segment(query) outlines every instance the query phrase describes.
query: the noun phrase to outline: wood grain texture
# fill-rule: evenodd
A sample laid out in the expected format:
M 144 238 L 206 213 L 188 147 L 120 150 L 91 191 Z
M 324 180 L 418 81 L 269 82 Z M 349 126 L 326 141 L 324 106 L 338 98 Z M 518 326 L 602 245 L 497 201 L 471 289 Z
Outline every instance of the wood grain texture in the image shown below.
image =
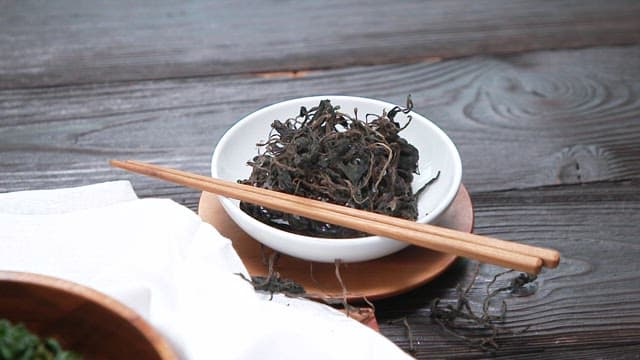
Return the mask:
M 140 197 L 167 197 L 196 210 L 200 192 L 109 168 L 107 160 L 132 158 L 208 175 L 211 152 L 227 128 L 245 114 L 278 101 L 296 97 L 329 93 L 371 97 L 402 104 L 410 92 L 418 111 L 443 128 L 458 146 L 463 162 L 463 180 L 474 202 L 477 233 L 559 249 L 563 258 L 559 268 L 541 273 L 538 290 L 533 296 L 509 298 L 508 328 L 517 329 L 530 325 L 529 332 L 500 340 L 501 349 L 494 355 L 480 352 L 442 333 L 429 319 L 429 303 L 437 297 L 448 303 L 454 302 L 456 285 L 470 282 L 475 264 L 459 260 L 440 278 L 407 294 L 376 303 L 381 332 L 406 350 L 410 343 L 401 319 L 407 318 L 415 341 L 417 358 L 583 359 L 637 359 L 640 352 L 640 239 L 640 2 L 632 0 L 478 1 L 446 0 L 393 2 L 376 0 L 361 5 L 358 1 L 297 2 L 278 0 L 255 1 L 123 2 L 0 0 L 0 192 L 73 186 L 118 179 L 130 179 Z M 489 280 L 501 269 L 483 265 L 470 295 L 477 310 Z
M 507 336 L 500 342 L 501 348 L 496 354 L 497 358 L 571 359 L 584 358 L 635 358 L 640 348 L 640 274 L 640 243 L 637 236 L 637 225 L 640 221 L 640 181 L 628 181 L 559 186 L 475 194 L 476 232 L 532 244 L 557 247 L 563 255 L 561 265 L 556 269 L 541 273 L 538 291 L 530 297 L 511 297 L 507 299 L 509 310 L 506 326 L 514 331 L 531 325 L 527 332 L 516 336 Z M 471 279 L 475 264 L 460 262 L 442 277 L 428 286 L 396 298 L 376 303 L 381 332 L 406 349 L 410 346 L 401 318 L 407 317 L 415 340 L 418 358 L 484 358 L 489 354 L 474 350 L 443 333 L 429 319 L 429 303 L 436 297 L 442 298 L 445 303 L 453 303 L 456 297 L 455 286 L 459 283 L 466 285 Z M 472 306 L 479 311 L 489 281 L 500 269 L 490 266 L 483 266 L 471 293 Z M 508 277 L 497 285 L 505 285 Z
M 632 0 L 538 1 L 474 1 L 450 0 L 393 2 L 377 0 L 362 4 L 357 1 L 292 2 L 288 1 L 194 1 L 178 4 L 170 1 L 138 2 L 112 1 L 99 3 L 75 0 L 48 2 L 32 0 L 4 0 L 0 14 L 0 88 L 30 87 L 232 74 L 333 68 L 346 66 L 412 62 L 426 58 L 444 58 L 483 54 L 509 53 L 546 49 L 632 44 L 640 42 L 640 3 Z
M 140 196 L 168 196 L 195 209 L 199 196 L 198 192 L 124 173 L 109 167 L 107 160 L 131 158 L 208 175 L 210 156 L 217 141 L 232 124 L 246 114 L 271 103 L 299 96 L 334 93 L 372 97 L 402 104 L 411 92 L 417 110 L 443 128 L 458 146 L 463 162 L 463 181 L 471 192 L 634 178 L 640 174 L 640 46 L 629 47 L 540 52 L 504 57 L 476 57 L 432 63 L 375 66 L 311 72 L 301 77 L 258 77 L 236 76 L 31 89 L 0 90 L 0 191 L 79 185 L 118 178 L 132 179 Z
M 533 297 L 510 299 L 509 328 L 533 327 L 524 335 L 504 340 L 498 358 L 624 358 L 640 350 L 640 325 L 638 245 L 640 150 L 640 46 L 542 52 L 502 57 L 483 56 L 432 63 L 375 66 L 310 72 L 298 77 L 267 77 L 235 76 L 0 91 L 0 191 L 71 186 L 121 178 L 131 179 L 140 196 L 169 197 L 195 210 L 200 193 L 108 168 L 108 158 L 133 158 L 206 174 L 212 149 L 225 130 L 243 115 L 265 105 L 288 98 L 319 93 L 339 93 L 375 97 L 400 104 L 410 92 L 418 110 L 446 130 L 460 148 L 464 171 L 463 181 L 471 191 L 476 211 L 476 229 L 478 233 L 560 249 L 564 260 L 557 269 L 542 274 L 540 291 Z M 394 321 L 407 316 L 418 344 L 417 358 L 483 358 L 488 356 L 442 334 L 429 320 L 429 302 L 436 296 L 452 302 L 456 284 L 469 282 L 473 266 L 461 261 L 437 281 L 406 295 L 377 304 L 382 333 L 406 349 L 409 343 L 402 324 Z M 477 302 L 496 268 L 484 266 L 472 295 Z

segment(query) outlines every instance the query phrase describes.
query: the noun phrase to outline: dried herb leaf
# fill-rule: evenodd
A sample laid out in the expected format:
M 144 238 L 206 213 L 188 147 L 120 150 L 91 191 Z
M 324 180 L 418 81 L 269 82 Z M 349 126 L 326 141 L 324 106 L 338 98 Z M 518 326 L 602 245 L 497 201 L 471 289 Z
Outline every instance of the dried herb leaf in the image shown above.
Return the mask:
M 268 140 L 260 145 L 265 151 L 247 163 L 253 168 L 249 178 L 238 182 L 332 203 L 409 219 L 417 219 L 417 199 L 411 188 L 413 176 L 418 170 L 418 150 L 397 134 L 403 129 L 394 117 L 400 113 L 409 113 L 413 104 L 409 97 L 407 108 L 396 107 L 379 115 L 368 114 L 363 121 L 339 111 L 339 107 L 331 104 L 330 100 L 322 100 L 319 105 L 309 109 L 301 107 L 299 115 L 284 121 L 276 120 L 272 123 L 272 131 Z M 357 231 L 315 221 L 306 218 L 271 210 L 257 205 L 241 202 L 241 209 L 253 217 L 265 223 L 291 232 L 307 235 L 326 237 L 354 237 L 367 235 Z

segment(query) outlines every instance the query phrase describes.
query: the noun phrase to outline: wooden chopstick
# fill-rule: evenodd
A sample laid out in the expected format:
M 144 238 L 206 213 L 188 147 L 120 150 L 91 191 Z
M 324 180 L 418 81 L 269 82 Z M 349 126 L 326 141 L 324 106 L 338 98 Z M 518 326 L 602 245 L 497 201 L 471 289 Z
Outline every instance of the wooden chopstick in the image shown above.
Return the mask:
M 428 248 L 510 268 L 531 273 L 538 273 L 543 265 L 553 267 L 559 263 L 559 255 L 557 251 L 529 246 L 519 247 L 505 246 L 513 243 L 424 224 L 416 224 L 415 222 L 295 196 L 203 176 L 135 161 L 114 161 L 110 164 L 123 169 L 205 191 L 265 206 L 273 209 L 351 228 L 372 234 L 384 236 Z M 548 258 L 546 262 L 541 257 L 527 253 L 533 250 Z
M 409 228 L 417 231 L 426 232 L 447 238 L 463 240 L 472 243 L 502 249 L 513 252 L 536 257 L 542 259 L 544 267 L 555 268 L 559 264 L 560 254 L 556 250 L 528 245 L 454 230 L 428 224 L 422 224 L 372 212 L 354 211 L 354 209 L 325 202 L 317 201 L 313 206 L 347 215 L 366 218 L 390 225 Z M 308 203 L 308 199 L 283 193 L 221 180 L 200 175 L 128 159 L 127 163 L 133 164 L 179 175 L 207 182 L 215 183 L 237 189 L 262 194 L 287 200 L 302 204 Z

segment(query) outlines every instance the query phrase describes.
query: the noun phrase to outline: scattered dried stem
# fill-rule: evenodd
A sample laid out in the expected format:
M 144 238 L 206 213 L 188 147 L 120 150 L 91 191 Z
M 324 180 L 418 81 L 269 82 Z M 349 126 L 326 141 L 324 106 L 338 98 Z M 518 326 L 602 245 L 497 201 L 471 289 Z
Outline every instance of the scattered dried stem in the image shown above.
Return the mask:
M 505 327 L 507 308 L 506 300 L 502 300 L 498 314 L 491 312 L 492 302 L 499 294 L 512 294 L 517 296 L 530 295 L 537 289 L 535 284 L 536 276 L 522 273 L 511 279 L 507 285 L 492 289 L 498 279 L 513 272 L 513 269 L 496 274 L 486 286 L 486 295 L 482 302 L 482 312 L 478 315 L 473 310 L 469 295 L 474 286 L 479 274 L 480 264 L 478 264 L 469 283 L 463 288 L 460 283 L 456 288 L 457 296 L 455 304 L 442 305 L 439 297 L 433 300 L 431 306 L 431 318 L 446 334 L 465 342 L 484 351 L 493 352 L 499 349 L 498 340 L 504 335 L 520 334 L 528 330 L 528 326 L 516 332 Z M 291 280 L 281 278 L 275 268 L 281 253 L 273 252 L 268 256 L 264 253 L 264 257 L 268 271 L 267 276 L 253 276 L 250 280 L 239 274 L 253 285 L 256 290 L 268 292 L 272 295 L 276 293 L 281 293 L 292 297 L 319 298 L 305 292 L 303 287 Z M 331 299 L 323 299 L 327 304 L 334 305 L 341 304 L 347 316 L 356 316 L 361 315 L 359 309 L 348 303 L 348 291 L 340 270 L 342 263 L 339 259 L 334 262 L 336 279 L 342 290 L 342 297 L 339 303 Z M 411 354 L 415 353 L 415 338 L 408 320 L 405 316 L 402 320 L 409 342 L 409 350 Z M 365 297 L 364 302 L 368 304 L 372 313 L 375 313 L 375 305 Z M 313 279 L 313 265 L 310 264 L 310 272 Z
M 403 324 L 405 327 L 409 341 L 409 353 L 414 354 L 416 351 L 413 333 L 411 328 L 406 317 L 404 317 L 403 320 Z
M 509 335 L 518 334 L 528 330 L 528 327 L 518 331 L 511 330 L 502 325 L 506 322 L 507 305 L 504 299 L 500 305 L 500 310 L 498 314 L 491 313 L 491 303 L 498 294 L 505 293 L 512 293 L 520 291 L 537 279 L 535 275 L 521 274 L 510 281 L 509 285 L 491 290 L 491 286 L 496 282 L 498 278 L 514 271 L 510 270 L 495 275 L 486 287 L 487 294 L 482 303 L 482 314 L 478 315 L 473 311 L 470 303 L 469 294 L 478 276 L 480 265 L 478 264 L 471 281 L 464 290 L 459 284 L 457 290 L 458 295 L 455 305 L 449 304 L 443 307 L 439 298 L 434 299 L 431 305 L 431 319 L 440 326 L 444 332 L 471 345 L 486 351 L 492 352 L 499 349 L 498 340 L 502 335 Z
M 279 273 L 275 269 L 276 264 L 280 256 L 279 252 L 274 251 L 269 256 L 267 261 L 268 271 L 267 276 L 252 276 L 251 279 L 247 279 L 243 274 L 237 274 L 247 281 L 251 283 L 256 290 L 270 293 L 272 299 L 274 294 L 281 293 L 293 297 L 304 297 L 306 293 L 304 287 L 289 279 L 285 279 L 281 278 Z M 263 261 L 266 257 L 263 251 Z

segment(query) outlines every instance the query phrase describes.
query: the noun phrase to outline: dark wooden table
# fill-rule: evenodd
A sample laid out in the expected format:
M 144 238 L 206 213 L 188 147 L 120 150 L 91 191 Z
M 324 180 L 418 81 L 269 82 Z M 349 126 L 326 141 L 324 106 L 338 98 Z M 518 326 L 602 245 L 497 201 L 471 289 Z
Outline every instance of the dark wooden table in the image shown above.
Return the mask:
M 509 297 L 506 328 L 516 330 L 531 326 L 525 333 L 501 337 L 496 353 L 484 352 L 444 333 L 430 318 L 430 302 L 436 297 L 449 304 L 456 300 L 456 286 L 468 284 L 474 276 L 475 263 L 461 259 L 440 278 L 412 292 L 376 303 L 382 333 L 418 358 L 638 358 L 640 351 L 640 84 L 640 1 L 459 1 L 334 1 L 304 2 L 282 1 L 192 1 L 181 5 L 168 1 L 112 2 L 0 0 L 0 192 L 65 187 L 118 179 L 130 179 L 141 197 L 167 197 L 196 210 L 200 192 L 111 169 L 106 160 L 132 158 L 207 174 L 211 152 L 225 130 L 242 116 L 262 106 L 293 97 L 332 93 L 371 97 L 402 104 L 410 92 L 416 109 L 448 132 L 461 151 L 464 172 L 463 181 L 472 194 L 476 217 L 475 232 L 561 250 L 562 265 L 540 274 L 537 293 L 527 297 Z M 473 307 L 480 308 L 487 284 L 502 269 L 483 264 L 469 295 Z

